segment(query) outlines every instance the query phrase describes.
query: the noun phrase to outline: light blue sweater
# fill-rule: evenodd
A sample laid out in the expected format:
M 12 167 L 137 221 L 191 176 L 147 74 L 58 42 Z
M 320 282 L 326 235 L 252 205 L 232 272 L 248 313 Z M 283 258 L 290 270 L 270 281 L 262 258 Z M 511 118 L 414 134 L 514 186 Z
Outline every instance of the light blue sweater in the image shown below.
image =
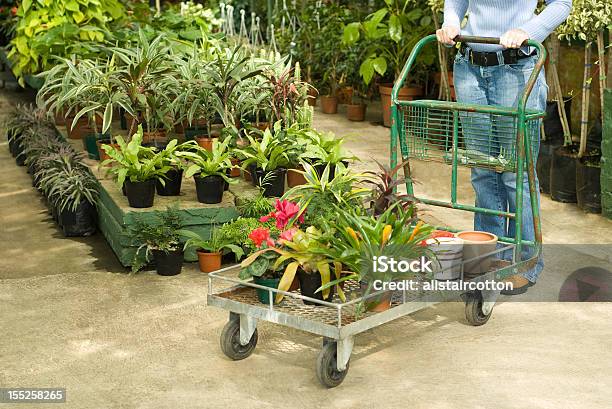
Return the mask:
M 461 30 L 461 34 L 488 37 L 500 37 L 509 30 L 519 28 L 527 32 L 531 39 L 542 42 L 549 36 L 551 32 L 567 19 L 572 7 L 572 0 L 546 0 L 546 8 L 538 15 L 534 14 L 539 0 L 446 0 L 444 8 L 444 26 L 451 26 L 460 27 L 462 19 L 468 12 L 468 21 L 466 26 Z M 477 51 L 498 51 L 502 46 L 475 44 L 470 44 L 471 48 Z

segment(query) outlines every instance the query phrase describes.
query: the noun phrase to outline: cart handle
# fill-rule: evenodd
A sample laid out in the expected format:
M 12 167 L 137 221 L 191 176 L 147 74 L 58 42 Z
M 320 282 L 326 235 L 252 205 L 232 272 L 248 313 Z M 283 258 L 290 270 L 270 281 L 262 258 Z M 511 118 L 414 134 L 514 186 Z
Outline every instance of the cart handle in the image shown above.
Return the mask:
M 545 47 L 539 42 L 532 40 L 528 40 L 523 43 L 523 46 L 528 46 L 535 47 L 537 51 L 538 60 L 521 96 L 518 105 L 519 112 L 525 113 L 526 104 L 536 82 L 539 74 L 545 62 L 547 54 Z M 409 73 L 422 49 L 427 44 L 438 40 L 436 35 L 432 34 L 421 39 L 414 47 L 400 75 L 400 77 L 393 87 L 392 96 L 393 105 L 398 105 L 398 97 L 399 91 L 405 83 Z M 500 39 L 493 37 L 461 36 L 457 36 L 454 41 L 461 42 L 465 42 L 487 44 L 500 44 Z

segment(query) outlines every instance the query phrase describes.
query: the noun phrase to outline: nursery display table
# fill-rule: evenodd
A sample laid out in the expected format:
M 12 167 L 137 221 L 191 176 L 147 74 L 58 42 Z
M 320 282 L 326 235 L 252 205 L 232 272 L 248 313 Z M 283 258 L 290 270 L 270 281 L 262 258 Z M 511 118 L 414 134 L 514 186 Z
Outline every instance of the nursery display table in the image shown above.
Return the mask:
M 106 176 L 105 168 L 101 167 L 98 161 L 87 159 L 83 160 L 100 182 L 99 199 L 97 204 L 99 229 L 106 239 L 121 263 L 127 267 L 132 265 L 137 248 L 131 242 L 128 231 L 138 221 L 152 223 L 155 219 L 155 211 L 165 211 L 170 206 L 177 206 L 186 230 L 190 230 L 205 237 L 209 235 L 212 228 L 234 220 L 239 216 L 236 206 L 243 200 L 250 198 L 258 194 L 258 190 L 249 183 L 241 179 L 226 192 L 221 203 L 212 205 L 202 204 L 197 201 L 196 189 L 193 179 L 183 179 L 180 197 L 164 197 L 156 194 L 153 207 L 144 209 L 131 208 L 126 198 L 113 180 Z M 198 261 L 194 250 L 187 250 L 185 254 L 185 260 L 191 262 Z M 72 143 L 75 149 L 84 150 L 81 140 L 67 139 Z M 59 131 L 66 136 L 65 127 L 58 127 Z

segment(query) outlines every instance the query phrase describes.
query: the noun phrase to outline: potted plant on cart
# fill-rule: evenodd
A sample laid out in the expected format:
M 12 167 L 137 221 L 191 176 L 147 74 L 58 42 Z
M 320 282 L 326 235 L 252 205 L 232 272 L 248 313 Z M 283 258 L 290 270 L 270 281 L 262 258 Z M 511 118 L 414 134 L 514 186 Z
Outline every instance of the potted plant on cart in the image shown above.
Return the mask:
M 345 26 L 343 40 L 344 44 L 351 46 L 364 39 L 366 48 L 365 57 L 360 67 L 360 73 L 366 85 L 370 84 L 377 73 L 384 78 L 390 71 L 394 73 L 393 83 L 380 83 L 379 89 L 383 106 L 383 119 L 385 127 L 391 126 L 391 94 L 394 81 L 398 80 L 402 69 L 410 53 L 417 42 L 431 31 L 432 18 L 428 12 L 427 7 L 415 6 L 411 0 L 401 0 L 393 2 L 387 0 L 382 8 L 368 16 L 364 21 L 351 23 Z M 426 78 L 430 66 L 434 63 L 436 55 L 434 49 L 425 49 L 422 54 L 417 71 L 422 78 L 410 78 L 417 80 Z M 423 88 L 417 85 L 415 80 L 410 86 L 404 87 L 400 90 L 400 98 L 404 100 L 414 99 L 423 95 Z
M 121 136 L 115 137 L 119 148 L 109 145 L 103 145 L 104 152 L 111 158 L 102 162 L 102 166 L 113 166 L 108 168 L 107 172 L 115 176 L 120 190 L 125 183 L 126 193 L 130 207 L 139 208 L 149 208 L 153 206 L 157 181 L 165 185 L 164 176 L 172 167 L 161 164 L 162 156 L 155 153 L 153 148 L 142 147 L 142 140 L 143 134 L 142 125 L 138 125 L 138 130 L 129 143 L 125 142 Z
M 155 263 L 158 274 L 164 276 L 173 276 L 181 273 L 184 256 L 181 233 L 183 222 L 177 208 L 171 206 L 165 211 L 156 211 L 153 221 L 140 214 L 136 214 L 136 222 L 129 229 L 128 235 L 134 246 L 138 246 L 132 263 L 132 271 L 136 272 L 143 268 L 152 258 Z
M 412 278 L 419 275 L 414 272 L 403 273 L 389 269 L 383 272 L 373 268 L 372 260 L 376 257 L 386 256 L 398 260 L 415 260 L 425 257 L 429 259 L 435 259 L 435 255 L 425 246 L 419 244 L 429 238 L 433 229 L 417 219 L 415 206 L 404 208 L 398 202 L 378 217 L 362 214 L 357 210 L 349 208 L 339 209 L 338 218 L 334 220 L 334 225 L 328 224 L 327 228 L 333 233 L 333 238 L 329 239 L 329 250 L 328 257 L 346 266 L 354 274 L 344 276 L 327 284 L 327 286 L 336 285 L 347 280 L 356 280 L 363 283 L 363 300 L 358 306 L 358 310 L 381 311 L 390 308 L 392 293 L 387 291 L 379 291 L 373 294 L 373 286 L 376 281 L 387 282 Z
M 192 231 L 186 230 L 181 230 L 180 234 L 188 239 L 185 243 L 184 249 L 195 249 L 198 257 L 200 271 L 207 273 L 219 270 L 221 267 L 223 254 L 232 253 L 238 258 L 241 258 L 244 254 L 243 248 L 233 243 L 214 225 L 209 238 L 205 238 L 201 235 Z
M 206 150 L 194 144 L 192 151 L 184 151 L 179 154 L 181 158 L 185 159 L 191 164 L 187 169 L 184 176 L 188 178 L 194 177 L 198 199 L 199 202 L 207 204 L 216 204 L 222 202 L 226 184 L 233 184 L 238 182 L 228 177 L 228 172 L 232 167 L 229 149 L 229 139 L 222 142 L 215 140 L 211 151 Z

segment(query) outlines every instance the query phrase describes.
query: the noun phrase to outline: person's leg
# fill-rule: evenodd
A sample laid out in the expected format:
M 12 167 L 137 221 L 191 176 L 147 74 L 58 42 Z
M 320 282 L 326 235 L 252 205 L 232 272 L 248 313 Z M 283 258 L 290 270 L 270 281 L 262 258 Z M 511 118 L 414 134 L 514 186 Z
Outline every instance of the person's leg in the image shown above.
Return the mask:
M 492 79 L 479 67 L 471 65 L 464 57 L 458 55 L 455 61 L 454 70 L 454 78 L 457 101 L 461 103 L 484 105 L 489 105 L 489 87 Z M 471 172 L 471 181 L 476 195 L 475 206 L 500 211 L 506 211 L 507 201 L 503 196 L 503 188 L 500 174 L 488 169 L 473 168 Z M 461 127 L 465 140 L 467 151 L 477 151 L 491 156 L 490 148 L 491 124 L 490 115 L 467 112 L 460 112 Z M 505 218 L 476 213 L 474 217 L 474 229 L 489 232 L 500 236 L 505 236 Z
M 491 101 L 494 105 L 507 106 L 517 106 L 519 98 L 534 68 L 535 58 L 523 59 L 517 64 L 497 67 L 494 73 L 494 83 L 490 96 Z M 518 205 L 522 210 L 522 226 L 521 231 L 523 240 L 535 241 L 535 235 L 529 189 L 528 175 L 524 171 L 523 178 L 523 197 L 522 204 L 516 203 L 517 174 L 510 172 L 504 172 L 501 176 L 502 185 L 505 190 L 508 203 L 508 210 L 515 213 Z M 541 73 L 527 103 L 527 108 L 540 111 L 544 110 L 546 106 L 547 88 L 544 73 Z M 510 136 L 516 135 L 516 124 L 510 124 L 508 120 L 501 119 L 500 123 L 503 130 L 500 143 L 505 149 L 513 150 L 516 143 Z M 539 148 L 539 124 L 531 124 L 529 133 L 534 138 L 531 144 L 532 160 L 536 162 Z M 536 267 L 523 275 L 532 283 L 535 283 L 543 268 L 543 261 L 541 257 Z M 515 237 L 516 227 L 514 220 L 510 220 L 508 224 L 507 237 Z M 530 258 L 534 248 L 525 248 L 522 255 L 522 259 Z M 538 207 L 541 199 L 536 175 L 536 190 Z

